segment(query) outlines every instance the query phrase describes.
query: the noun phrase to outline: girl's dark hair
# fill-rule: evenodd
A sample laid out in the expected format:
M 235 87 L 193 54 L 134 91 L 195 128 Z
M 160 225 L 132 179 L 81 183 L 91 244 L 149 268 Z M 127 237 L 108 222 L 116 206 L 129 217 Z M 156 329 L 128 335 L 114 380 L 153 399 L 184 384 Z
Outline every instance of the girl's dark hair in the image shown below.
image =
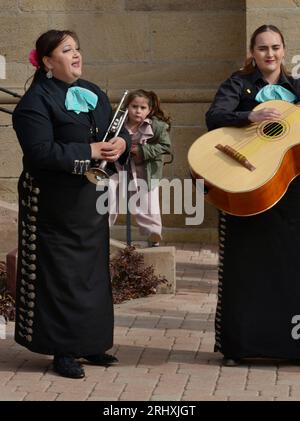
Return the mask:
M 131 91 L 127 97 L 126 102 L 126 108 L 135 98 L 140 97 L 147 99 L 148 103 L 149 106 L 151 111 L 147 117 L 151 117 L 150 118 L 154 116 L 163 121 L 167 123 L 169 127 L 168 130 L 170 130 L 170 128 L 171 120 L 169 116 L 166 116 L 160 106 L 160 100 L 156 93 L 152 91 L 147 91 L 142 89 L 138 89 L 138 90 Z
M 79 40 L 77 35 L 75 32 L 68 30 L 56 30 L 52 29 L 40 35 L 36 42 L 36 47 L 35 45 L 37 56 L 37 60 L 40 67 L 34 72 L 33 79 L 32 83 L 35 83 L 39 76 L 42 72 L 46 72 L 44 64 L 42 59 L 46 56 L 51 56 L 52 51 L 68 36 L 72 37 L 75 40 L 79 48 Z M 26 81 L 25 86 L 26 86 L 28 81 Z
M 285 47 L 285 42 L 284 37 L 282 33 L 276 26 L 272 25 L 262 25 L 254 31 L 251 37 L 250 42 L 249 49 L 252 54 L 253 51 L 256 43 L 256 39 L 258 35 L 262 33 L 271 31 L 276 33 L 280 36 L 284 49 Z M 249 74 L 253 73 L 256 69 L 256 64 L 254 67 L 252 61 L 253 61 L 253 57 L 247 57 L 244 64 L 243 68 L 240 71 L 240 73 L 245 74 Z M 289 73 L 281 63 L 281 69 L 284 73 L 288 75 Z

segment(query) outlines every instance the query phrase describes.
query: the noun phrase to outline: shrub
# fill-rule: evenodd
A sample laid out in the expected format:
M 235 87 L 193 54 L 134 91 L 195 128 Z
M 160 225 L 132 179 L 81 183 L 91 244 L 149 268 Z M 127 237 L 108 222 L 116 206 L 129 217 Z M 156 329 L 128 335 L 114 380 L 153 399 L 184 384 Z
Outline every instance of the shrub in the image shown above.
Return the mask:
M 15 302 L 13 298 L 9 293 L 7 290 L 7 286 L 6 282 L 7 276 L 6 271 L 6 267 L 4 262 L 0 262 L 0 315 L 1 315 L 6 319 L 4 320 L 14 321 L 15 319 Z
M 110 268 L 111 274 L 113 295 L 115 305 L 126 300 L 147 296 L 151 294 L 155 294 L 157 286 L 162 283 L 167 283 L 167 279 L 163 277 L 157 277 L 154 273 L 153 265 L 144 267 L 144 256 L 140 253 L 136 252 L 134 246 L 129 246 L 118 252 L 117 255 L 112 258 L 110 262 Z

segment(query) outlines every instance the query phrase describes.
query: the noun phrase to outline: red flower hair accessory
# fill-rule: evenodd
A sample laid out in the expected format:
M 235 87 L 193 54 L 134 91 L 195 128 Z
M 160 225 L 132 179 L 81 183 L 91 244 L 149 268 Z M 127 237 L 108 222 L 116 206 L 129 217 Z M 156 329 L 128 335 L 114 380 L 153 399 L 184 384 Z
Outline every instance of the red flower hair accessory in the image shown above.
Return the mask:
M 29 54 L 29 60 L 32 65 L 38 69 L 40 67 L 38 62 L 38 58 L 36 49 L 32 49 Z

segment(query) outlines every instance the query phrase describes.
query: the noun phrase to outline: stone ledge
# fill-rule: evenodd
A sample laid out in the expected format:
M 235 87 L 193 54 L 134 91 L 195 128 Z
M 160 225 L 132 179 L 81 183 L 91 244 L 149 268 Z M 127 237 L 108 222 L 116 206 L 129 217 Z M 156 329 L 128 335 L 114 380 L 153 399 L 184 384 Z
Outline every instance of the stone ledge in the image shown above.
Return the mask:
M 163 228 L 163 244 L 176 243 L 186 243 L 209 244 L 218 244 L 218 231 L 217 227 L 205 228 L 189 228 L 184 227 L 180 228 Z M 116 225 L 111 228 L 111 238 L 121 241 L 121 242 L 126 240 L 126 225 Z M 132 226 L 132 237 L 133 241 L 145 241 L 145 238 L 139 234 L 138 228 L 136 226 Z
M 229 3 L 228 0 L 184 0 L 186 1 L 178 0 L 148 0 L 147 2 L 143 0 L 126 0 L 125 5 L 125 10 L 132 11 L 143 11 L 147 12 L 156 11 L 165 11 L 169 12 L 174 11 L 203 11 L 212 10 L 213 12 L 217 11 L 239 10 L 243 11 L 245 8 L 245 0 L 231 0 Z
M 197 87 L 193 88 L 172 89 L 157 88 L 155 91 L 159 96 L 162 102 L 177 103 L 208 103 L 212 101 L 216 92 L 217 87 L 202 87 Z M 120 89 L 109 89 L 107 93 L 111 101 L 115 103 L 119 102 L 124 90 Z M 9 97 L 5 94 L 0 92 L 0 103 L 2 106 L 16 104 L 19 102 L 19 98 Z M 15 92 L 22 93 L 20 87 L 14 87 L 9 89 L 11 89 Z M 12 106 L 8 108 L 13 109 Z

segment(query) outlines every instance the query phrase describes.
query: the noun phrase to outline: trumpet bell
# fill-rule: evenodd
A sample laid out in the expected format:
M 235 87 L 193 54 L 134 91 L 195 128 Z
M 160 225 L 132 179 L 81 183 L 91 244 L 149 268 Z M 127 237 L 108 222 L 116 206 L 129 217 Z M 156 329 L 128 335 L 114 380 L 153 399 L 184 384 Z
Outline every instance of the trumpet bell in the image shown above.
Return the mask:
M 91 183 L 98 184 L 98 183 L 108 179 L 109 177 L 108 173 L 105 170 L 98 167 L 91 167 L 85 174 L 85 175 Z

